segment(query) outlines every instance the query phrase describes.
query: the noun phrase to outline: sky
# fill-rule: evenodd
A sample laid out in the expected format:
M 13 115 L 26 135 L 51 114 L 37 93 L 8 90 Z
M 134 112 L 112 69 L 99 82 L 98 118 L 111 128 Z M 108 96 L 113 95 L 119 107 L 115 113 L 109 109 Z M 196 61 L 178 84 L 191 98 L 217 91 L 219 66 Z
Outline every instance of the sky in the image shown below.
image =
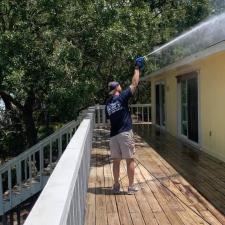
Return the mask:
M 2 99 L 0 99 L 0 109 L 4 109 L 5 107 Z

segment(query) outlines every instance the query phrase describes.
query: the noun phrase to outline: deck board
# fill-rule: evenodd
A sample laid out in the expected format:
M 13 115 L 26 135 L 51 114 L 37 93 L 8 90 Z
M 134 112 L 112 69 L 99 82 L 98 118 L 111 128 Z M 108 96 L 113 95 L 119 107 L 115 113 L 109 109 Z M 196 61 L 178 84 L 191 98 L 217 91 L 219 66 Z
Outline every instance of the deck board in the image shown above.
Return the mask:
M 139 136 L 135 134 L 136 144 L 136 158 L 135 183 L 141 188 L 135 195 L 126 195 L 128 183 L 128 179 L 126 175 L 126 163 L 122 160 L 121 167 L 121 194 L 115 195 L 110 191 L 113 183 L 112 168 L 112 163 L 110 159 L 108 142 L 109 136 L 108 130 L 102 128 L 95 130 L 90 172 L 88 193 L 87 194 L 87 201 L 85 225 L 170 225 L 181 225 L 212 224 L 225 225 L 225 216 L 220 212 L 197 191 L 174 167 L 151 146 Z M 169 145 L 165 144 L 164 148 L 175 144 L 171 142 Z M 157 141 L 153 140 L 155 144 L 159 144 L 159 140 Z M 223 178 L 223 174 L 219 173 L 219 177 Z M 194 175 L 193 179 L 200 178 Z M 204 187 L 210 189 L 211 185 Z M 173 154 L 170 158 L 176 158 Z M 209 177 L 214 176 L 210 172 Z M 207 177 L 206 173 L 202 181 Z M 215 199 L 219 195 L 215 193 Z M 203 163 L 207 163 L 208 158 Z M 204 169 L 205 171 L 205 164 L 203 164 Z M 221 186 L 215 186 L 218 188 Z

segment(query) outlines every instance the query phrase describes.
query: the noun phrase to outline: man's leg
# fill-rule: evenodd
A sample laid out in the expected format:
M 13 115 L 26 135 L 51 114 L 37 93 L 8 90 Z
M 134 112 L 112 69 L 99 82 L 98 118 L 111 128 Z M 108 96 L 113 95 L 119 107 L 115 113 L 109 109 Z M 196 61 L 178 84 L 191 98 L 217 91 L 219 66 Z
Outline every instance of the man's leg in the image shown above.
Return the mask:
M 133 186 L 134 182 L 134 178 L 135 166 L 135 162 L 133 158 L 129 159 L 126 160 L 127 164 L 127 170 L 129 182 L 129 187 Z
M 120 161 L 122 160 L 118 159 L 114 159 L 113 162 L 113 171 L 114 179 L 114 183 L 117 187 L 119 185 L 119 181 L 120 167 Z

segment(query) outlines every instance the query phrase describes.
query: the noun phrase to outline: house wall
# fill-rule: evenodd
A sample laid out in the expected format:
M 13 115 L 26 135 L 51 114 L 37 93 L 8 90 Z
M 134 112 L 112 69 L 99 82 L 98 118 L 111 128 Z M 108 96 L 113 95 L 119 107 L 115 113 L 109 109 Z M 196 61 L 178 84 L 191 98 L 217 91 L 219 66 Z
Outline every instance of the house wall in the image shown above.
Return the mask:
M 200 139 L 199 148 L 208 153 L 216 157 L 225 161 L 225 52 L 222 52 L 193 63 L 190 65 L 182 66 L 182 68 L 176 68 L 176 69 L 151 78 L 152 92 L 152 107 L 153 123 L 155 123 L 155 83 L 159 81 L 164 81 L 166 86 L 166 130 L 174 136 L 178 136 L 178 89 L 176 76 L 179 75 L 194 71 L 198 71 L 199 77 L 199 113 Z

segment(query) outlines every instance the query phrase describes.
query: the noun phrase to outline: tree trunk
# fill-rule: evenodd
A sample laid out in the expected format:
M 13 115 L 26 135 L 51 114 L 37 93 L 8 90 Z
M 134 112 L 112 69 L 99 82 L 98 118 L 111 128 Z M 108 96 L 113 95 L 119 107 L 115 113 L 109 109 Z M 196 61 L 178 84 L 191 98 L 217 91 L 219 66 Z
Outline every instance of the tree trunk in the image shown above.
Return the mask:
M 37 143 L 37 132 L 34 121 L 33 116 L 33 111 L 31 110 L 24 110 L 23 113 L 23 118 L 25 126 L 25 131 L 27 139 L 28 145 L 28 147 L 30 147 Z
M 37 143 L 37 131 L 36 129 L 34 120 L 33 115 L 33 109 L 35 102 L 35 95 L 33 91 L 33 89 L 32 89 L 28 92 L 28 96 L 26 100 L 22 112 L 23 110 L 23 118 L 25 126 L 25 131 L 27 139 L 28 145 L 28 147 L 30 147 Z

